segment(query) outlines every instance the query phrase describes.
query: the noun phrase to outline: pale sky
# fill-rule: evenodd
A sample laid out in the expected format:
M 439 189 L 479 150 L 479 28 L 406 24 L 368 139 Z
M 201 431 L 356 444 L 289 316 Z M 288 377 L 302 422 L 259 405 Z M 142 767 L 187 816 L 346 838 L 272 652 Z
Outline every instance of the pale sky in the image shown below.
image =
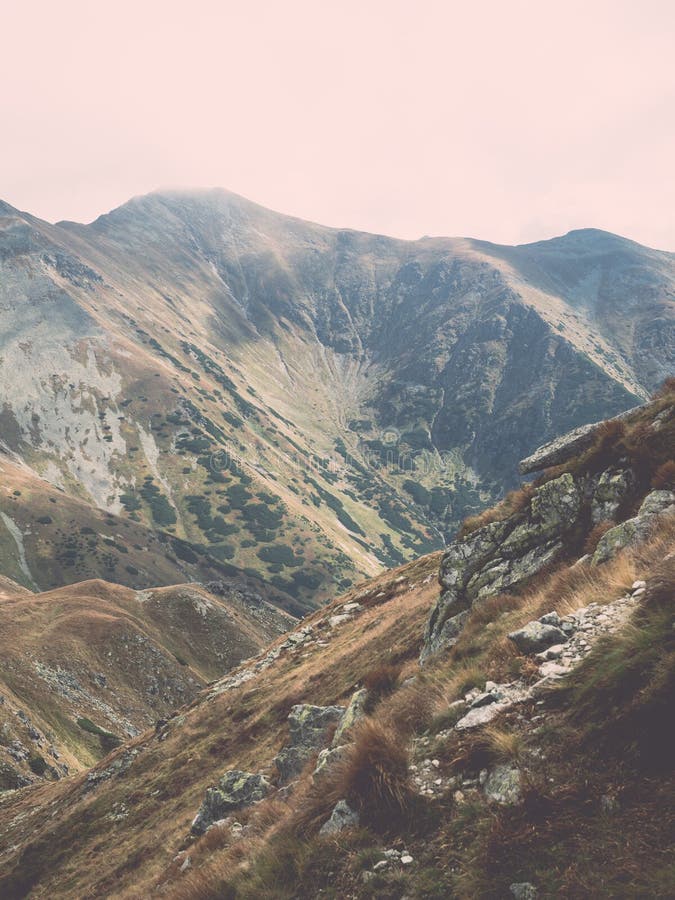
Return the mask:
M 88 221 L 135 195 L 163 187 L 225 187 L 272 208 L 318 222 L 413 238 L 426 234 L 470 236 L 509 243 L 537 240 L 580 227 L 602 227 L 658 248 L 675 251 L 675 5 L 669 0 L 486 0 L 472 3 L 436 0 L 135 0 L 11 0 L 2 4 L 0 70 L 0 198 L 44 218 Z

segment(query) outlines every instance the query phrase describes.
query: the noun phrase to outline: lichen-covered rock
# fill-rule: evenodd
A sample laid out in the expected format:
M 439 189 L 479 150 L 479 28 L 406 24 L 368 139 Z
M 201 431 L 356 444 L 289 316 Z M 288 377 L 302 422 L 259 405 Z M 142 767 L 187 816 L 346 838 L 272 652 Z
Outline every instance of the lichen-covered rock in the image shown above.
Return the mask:
M 345 758 L 347 747 L 346 745 L 339 745 L 335 747 L 326 748 L 321 750 L 317 758 L 316 766 L 312 775 L 314 781 L 319 782 L 329 774 L 335 764 Z
M 459 636 L 473 604 L 480 600 L 517 586 L 536 574 L 560 555 L 564 548 L 566 535 L 574 528 L 581 515 L 583 503 L 583 492 L 570 474 L 566 473 L 539 487 L 534 493 L 528 509 L 499 522 L 493 522 L 454 542 L 448 547 L 442 559 L 439 580 L 444 589 L 428 620 L 420 659 L 422 663 L 432 655 L 453 645 Z
M 520 770 L 513 766 L 505 764 L 496 766 L 489 774 L 484 786 L 484 792 L 487 798 L 498 804 L 508 806 L 516 805 L 522 801 L 522 779 Z
M 675 492 L 667 490 L 654 490 L 646 496 L 638 511 L 637 518 L 653 517 L 670 511 L 675 504 Z
M 522 653 L 531 654 L 540 652 L 551 646 L 564 643 L 569 639 L 563 630 L 554 625 L 545 624 L 539 621 L 531 621 L 522 628 L 507 635 L 510 639 Z
M 364 688 L 354 692 L 346 709 L 345 710 L 333 737 L 331 745 L 332 748 L 339 747 L 344 741 L 346 734 L 364 714 L 368 695 L 368 691 Z
M 591 519 L 593 524 L 614 519 L 621 505 L 630 494 L 634 487 L 635 481 L 632 471 L 628 469 L 609 469 L 602 473 L 597 480 L 591 501 Z
M 224 818 L 230 813 L 263 799 L 269 790 L 270 784 L 262 774 L 254 774 L 236 770 L 231 770 L 224 774 L 216 787 L 207 789 L 205 797 L 191 826 L 192 833 L 198 835 L 204 834 L 212 824 Z
M 283 783 L 298 775 L 313 752 L 323 746 L 327 741 L 327 734 L 332 726 L 339 723 L 345 712 L 344 707 L 332 706 L 325 707 L 300 704 L 293 707 L 288 717 L 289 729 L 289 742 L 275 758 L 274 762 Z
M 353 827 L 359 824 L 359 814 L 350 807 L 345 800 L 339 800 L 335 806 L 330 817 L 322 826 L 318 833 L 323 836 L 339 833 L 346 828 Z
M 675 494 L 671 491 L 657 490 L 651 492 L 644 500 L 636 516 L 608 530 L 601 538 L 592 559 L 592 565 L 596 566 L 610 559 L 623 549 L 645 540 L 648 536 L 657 518 L 661 515 L 675 513 Z
M 536 490 L 531 502 L 531 515 L 534 523 L 540 527 L 541 533 L 549 535 L 564 533 L 577 518 L 580 511 L 582 499 L 580 490 L 571 474 L 567 473 L 544 484 Z
M 509 888 L 511 894 L 515 900 L 537 900 L 538 896 L 538 892 L 535 886 L 528 882 L 523 882 L 519 883 L 512 883 Z
M 467 608 L 453 615 L 447 615 L 447 605 L 444 609 L 443 602 L 439 602 L 433 610 L 427 625 L 423 644 L 420 656 L 420 662 L 424 662 L 431 656 L 444 649 L 451 647 L 456 641 L 469 614 L 469 609 Z

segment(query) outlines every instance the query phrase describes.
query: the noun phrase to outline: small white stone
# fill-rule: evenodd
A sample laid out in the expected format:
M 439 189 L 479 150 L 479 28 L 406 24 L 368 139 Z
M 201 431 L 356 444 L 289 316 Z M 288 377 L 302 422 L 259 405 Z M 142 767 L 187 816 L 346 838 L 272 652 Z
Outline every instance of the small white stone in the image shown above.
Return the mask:
M 439 768 L 440 766 L 440 761 L 437 759 L 433 759 L 431 762 L 432 766 L 436 768 Z
M 400 861 L 402 865 L 409 865 L 413 863 L 413 857 L 408 854 L 404 854 L 403 856 L 402 854 Z
M 646 581 L 642 580 L 637 580 L 633 583 L 632 587 L 632 590 L 635 591 L 642 588 L 646 588 Z

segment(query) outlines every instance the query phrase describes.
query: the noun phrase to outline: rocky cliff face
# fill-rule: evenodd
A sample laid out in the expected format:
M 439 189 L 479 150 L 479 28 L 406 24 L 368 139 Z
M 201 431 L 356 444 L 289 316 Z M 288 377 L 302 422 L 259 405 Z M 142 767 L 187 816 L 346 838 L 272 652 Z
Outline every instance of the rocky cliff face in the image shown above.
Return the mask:
M 442 591 L 427 624 L 421 658 L 425 660 L 455 643 L 472 608 L 490 596 L 513 590 L 549 566 L 564 559 L 571 561 L 581 556 L 578 564 L 594 566 L 604 563 L 626 546 L 646 538 L 659 517 L 675 514 L 675 493 L 670 489 L 649 489 L 649 475 L 668 459 L 675 431 L 675 408 L 667 398 L 632 411 L 621 419 L 572 433 L 539 450 L 520 466 L 530 472 L 553 462 L 573 461 L 572 469 L 535 486 L 528 485 L 489 522 L 452 542 L 443 555 L 439 576 Z M 592 528 L 603 530 L 591 552 L 581 555 Z M 626 514 L 633 509 L 637 512 L 631 518 Z M 512 506 L 519 507 L 508 515 Z
M 0 209 L 0 442 L 47 482 L 92 506 L 186 542 L 183 555 L 207 554 L 222 564 L 256 572 L 301 602 L 323 599 L 339 586 L 442 545 L 466 514 L 479 510 L 512 483 L 517 462 L 544 441 L 576 426 L 634 407 L 672 367 L 674 258 L 600 232 L 580 232 L 545 244 L 508 248 L 465 239 L 425 239 L 413 242 L 326 228 L 279 215 L 225 192 L 156 194 L 136 199 L 87 226 L 65 223 L 53 226 L 4 205 Z M 146 583 L 113 554 L 115 566 L 106 576 L 139 587 Z M 31 552 L 25 562 L 38 586 L 44 587 L 45 555 Z M 69 580 L 102 573 L 86 565 Z

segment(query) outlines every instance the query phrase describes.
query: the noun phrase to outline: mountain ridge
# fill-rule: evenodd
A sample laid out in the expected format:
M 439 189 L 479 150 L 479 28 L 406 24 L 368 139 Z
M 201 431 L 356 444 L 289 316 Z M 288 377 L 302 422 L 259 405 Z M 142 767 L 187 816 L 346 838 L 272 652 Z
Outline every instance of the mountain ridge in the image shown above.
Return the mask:
M 668 255 L 638 247 L 618 261 L 593 250 L 594 233 L 577 235 L 586 249 L 561 258 L 555 247 L 498 248 L 467 239 L 434 238 L 411 242 L 303 222 L 223 191 L 157 193 L 136 198 L 87 225 L 45 223 L 5 207 L 0 220 L 0 411 L 3 442 L 35 472 L 81 500 L 202 548 L 242 571 L 255 572 L 298 600 L 325 599 L 341 586 L 440 546 L 463 520 L 512 486 L 516 462 L 545 441 L 570 428 L 616 414 L 642 401 L 675 364 L 670 336 L 675 320 L 675 264 Z

